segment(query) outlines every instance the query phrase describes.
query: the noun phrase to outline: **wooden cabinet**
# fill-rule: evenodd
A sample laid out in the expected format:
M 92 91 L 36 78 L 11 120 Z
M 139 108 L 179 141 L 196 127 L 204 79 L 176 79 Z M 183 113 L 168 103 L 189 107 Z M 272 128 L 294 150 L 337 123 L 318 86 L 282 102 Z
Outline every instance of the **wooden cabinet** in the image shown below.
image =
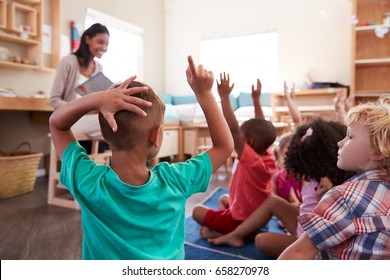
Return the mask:
M 386 93 L 390 93 L 390 33 L 385 34 L 382 39 L 376 35 L 377 28 L 385 27 L 390 28 L 390 26 L 386 26 L 382 25 L 384 14 L 390 13 L 390 1 L 376 0 L 353 0 L 353 12 L 358 20 L 358 25 L 353 25 L 352 36 L 352 63 L 351 92 L 356 94 L 356 103 L 364 102 L 375 99 L 379 96 Z
M 27 69 L 45 71 L 54 71 L 59 61 L 60 21 L 60 0 L 0 0 L 0 46 L 9 50 L 9 56 L 8 60 L 0 60 L 0 68 L 6 68 Z M 44 42 L 43 27 L 44 22 L 52 27 L 51 36 L 47 37 L 46 40 L 51 38 L 52 51 L 49 55 L 43 53 L 42 46 Z M 50 15 L 47 16 L 48 20 L 44 16 L 44 11 L 49 11 Z
M 170 129 L 169 127 L 165 127 L 163 133 L 163 135 L 164 133 L 162 145 L 157 157 L 160 158 L 164 157 L 175 156 L 179 154 L 179 129 Z
M 309 118 L 313 116 L 320 116 L 326 119 L 330 120 L 334 120 L 336 115 L 333 101 L 336 95 L 336 88 L 324 88 L 322 89 L 313 89 L 301 91 L 296 92 L 295 97 L 296 104 L 304 119 Z M 286 122 L 291 124 L 292 121 L 289 112 L 283 93 L 273 93 L 271 96 L 272 120 L 274 122 Z M 342 88 L 342 93 L 346 98 L 347 92 L 347 88 Z

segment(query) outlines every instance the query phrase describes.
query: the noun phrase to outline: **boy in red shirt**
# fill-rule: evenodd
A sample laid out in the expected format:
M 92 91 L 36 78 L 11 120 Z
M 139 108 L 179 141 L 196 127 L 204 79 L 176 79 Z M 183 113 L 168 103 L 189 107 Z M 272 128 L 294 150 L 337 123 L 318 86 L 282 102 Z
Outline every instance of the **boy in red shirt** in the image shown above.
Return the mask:
M 257 81 L 257 89 L 252 84 L 252 98 L 254 103 L 255 113 L 255 118 L 245 121 L 240 127 L 229 100 L 229 96 L 235 84 L 230 85 L 229 75 L 224 74 L 220 74 L 220 83 L 218 83 L 218 92 L 221 99 L 222 108 L 224 116 L 228 124 L 233 137 L 235 150 L 239 161 L 237 167 L 232 176 L 229 188 L 229 195 L 222 196 L 219 201 L 219 210 L 211 209 L 202 205 L 196 206 L 193 211 L 193 218 L 201 225 L 200 234 L 202 238 L 211 238 L 231 232 L 243 221 L 267 198 L 271 195 L 272 191 L 271 179 L 276 169 L 275 157 L 269 147 L 274 143 L 276 136 L 276 132 L 272 122 L 265 120 L 260 101 L 261 89 L 261 83 L 259 79 Z

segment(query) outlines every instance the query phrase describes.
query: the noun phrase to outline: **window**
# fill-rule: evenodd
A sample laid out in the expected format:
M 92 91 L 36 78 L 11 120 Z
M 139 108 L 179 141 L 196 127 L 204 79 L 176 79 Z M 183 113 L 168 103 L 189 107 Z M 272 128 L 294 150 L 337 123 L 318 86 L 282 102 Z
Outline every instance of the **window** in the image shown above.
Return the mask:
M 237 95 L 240 91 L 245 92 L 251 92 L 251 88 L 252 84 L 256 84 L 256 79 L 259 78 L 262 83 L 262 92 L 269 92 L 275 91 L 280 88 L 280 83 L 278 75 L 278 40 L 276 32 L 267 32 L 241 36 L 227 37 L 223 38 L 202 40 L 201 45 L 201 62 L 208 69 L 212 69 L 215 77 L 219 79 L 219 73 L 226 72 L 230 74 L 231 81 L 235 83 L 234 91 Z
M 106 26 L 110 33 L 110 40 L 108 50 L 99 61 L 103 66 L 105 75 L 111 79 L 114 83 L 117 82 L 123 81 L 136 73 L 138 81 L 143 79 L 142 55 L 143 53 L 143 29 L 134 25 L 111 16 L 89 8 L 87 8 L 85 20 L 85 29 L 98 22 Z

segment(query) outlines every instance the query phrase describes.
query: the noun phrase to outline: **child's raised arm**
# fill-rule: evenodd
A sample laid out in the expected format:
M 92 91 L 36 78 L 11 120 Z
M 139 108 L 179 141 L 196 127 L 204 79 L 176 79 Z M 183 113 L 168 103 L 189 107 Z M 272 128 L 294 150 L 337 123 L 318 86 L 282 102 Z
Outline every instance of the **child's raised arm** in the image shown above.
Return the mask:
M 259 79 L 257 79 L 257 85 L 256 89 L 254 85 L 252 85 L 252 96 L 254 107 L 255 113 L 255 117 L 265 119 L 261 104 L 260 100 L 262 85 Z
M 61 160 L 63 152 L 68 145 L 76 139 L 71 130 L 71 128 L 81 117 L 94 110 L 100 111 L 104 116 L 114 131 L 117 131 L 117 126 L 114 116 L 116 112 L 123 110 L 128 110 L 140 115 L 146 115 L 146 113 L 137 106 L 150 106 L 151 103 L 136 97 L 132 97 L 131 95 L 148 90 L 147 87 L 139 87 L 127 89 L 127 87 L 131 82 L 135 80 L 136 76 L 133 76 L 122 83 L 119 87 L 105 91 L 97 92 L 75 100 L 57 109 L 51 116 L 49 121 L 51 136 L 59 157 Z
M 345 109 L 345 99 L 342 95 L 342 89 L 337 89 L 336 91 L 336 95 L 334 99 L 334 104 L 336 115 L 336 120 L 343 124 L 344 124 L 344 117 L 346 112 Z
M 233 109 L 231 105 L 229 96 L 234 86 L 234 82 L 230 87 L 230 79 L 229 74 L 221 73 L 220 76 L 220 84 L 217 80 L 217 85 L 218 91 L 221 101 L 222 108 L 223 114 L 226 120 L 230 130 L 232 136 L 234 141 L 234 148 L 239 158 L 240 157 L 244 148 L 245 140 L 240 128 L 239 124 L 234 113 Z
M 213 72 L 205 70 L 201 64 L 196 69 L 196 67 L 191 56 L 187 58 L 189 64 L 186 73 L 188 82 L 194 92 L 199 103 L 204 113 L 208 126 L 210 135 L 213 145 L 207 152 L 212 162 L 213 172 L 215 172 L 221 165 L 225 163 L 227 159 L 231 154 L 233 150 L 233 141 L 226 122 L 214 98 L 211 90 L 214 80 Z
M 295 85 L 292 86 L 291 91 L 289 91 L 287 85 L 286 80 L 284 83 L 284 95 L 287 105 L 288 106 L 290 115 L 295 126 L 296 127 L 300 126 L 303 123 L 301 114 L 295 102 Z

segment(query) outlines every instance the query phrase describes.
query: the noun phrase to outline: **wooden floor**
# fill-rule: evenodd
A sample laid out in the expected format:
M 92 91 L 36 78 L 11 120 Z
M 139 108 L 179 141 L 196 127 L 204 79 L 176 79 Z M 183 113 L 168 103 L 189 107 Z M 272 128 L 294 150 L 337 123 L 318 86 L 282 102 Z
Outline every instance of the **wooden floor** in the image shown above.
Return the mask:
M 80 211 L 53 206 L 47 204 L 47 185 L 48 181 L 46 177 L 38 177 L 33 191 L 29 193 L 12 198 L 4 199 L 0 199 L 0 259 L 5 260 L 74 260 L 81 259 L 81 251 L 82 235 Z M 194 206 L 205 198 L 211 191 L 217 187 L 227 187 L 228 183 L 228 179 L 219 178 L 214 174 L 207 193 L 194 195 L 187 201 L 186 214 L 190 215 Z M 223 174 L 219 177 L 225 177 Z

